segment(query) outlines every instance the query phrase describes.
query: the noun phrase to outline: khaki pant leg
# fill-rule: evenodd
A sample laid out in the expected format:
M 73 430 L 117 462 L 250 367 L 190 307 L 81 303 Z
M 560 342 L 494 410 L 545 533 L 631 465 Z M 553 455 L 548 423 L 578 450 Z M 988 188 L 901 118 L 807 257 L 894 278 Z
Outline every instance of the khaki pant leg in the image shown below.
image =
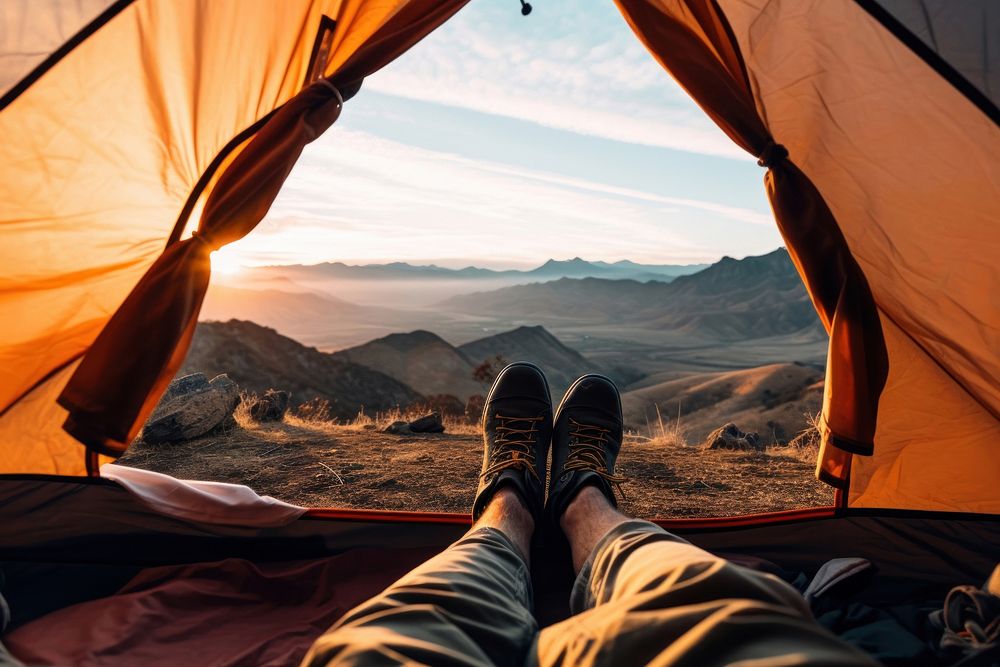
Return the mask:
M 766 666 L 825 665 L 840 667 L 878 664 L 816 624 L 799 593 L 778 578 L 726 562 L 645 521 L 630 521 L 614 529 L 600 541 L 576 581 L 571 600 L 574 617 L 542 631 L 531 659 L 545 665 L 636 665 L 645 664 L 707 667 L 714 665 Z
M 531 612 L 532 600 L 528 568 L 512 542 L 500 530 L 482 528 L 470 533 L 441 553 L 410 572 L 377 596 L 353 609 L 316 641 L 303 662 L 304 667 L 335 665 L 375 665 L 409 663 L 437 665 L 522 665 L 537 633 L 537 625 Z

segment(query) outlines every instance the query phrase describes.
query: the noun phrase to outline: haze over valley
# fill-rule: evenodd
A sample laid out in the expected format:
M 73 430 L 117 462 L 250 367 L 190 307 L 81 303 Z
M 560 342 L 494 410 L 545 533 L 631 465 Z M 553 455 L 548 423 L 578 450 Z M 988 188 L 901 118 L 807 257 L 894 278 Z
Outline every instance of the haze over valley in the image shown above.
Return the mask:
M 623 391 L 627 419 L 637 429 L 662 416 L 680 418 L 695 438 L 740 415 L 742 427 L 757 428 L 782 441 L 794 436 L 807 413 L 819 406 L 827 338 L 785 249 L 763 255 L 738 260 L 727 257 L 711 265 L 656 265 L 552 260 L 532 270 L 451 269 L 402 263 L 356 266 L 334 263 L 253 268 L 211 286 L 202 313 L 202 323 L 184 369 L 228 373 L 243 386 L 259 392 L 273 386 L 289 389 L 300 403 L 316 397 L 331 402 L 334 417 L 348 418 L 360 409 L 379 410 L 429 397 L 453 396 L 456 406 L 489 388 L 473 374 L 482 363 L 523 359 L 536 362 L 549 374 L 555 401 L 574 377 L 589 370 L 611 375 Z

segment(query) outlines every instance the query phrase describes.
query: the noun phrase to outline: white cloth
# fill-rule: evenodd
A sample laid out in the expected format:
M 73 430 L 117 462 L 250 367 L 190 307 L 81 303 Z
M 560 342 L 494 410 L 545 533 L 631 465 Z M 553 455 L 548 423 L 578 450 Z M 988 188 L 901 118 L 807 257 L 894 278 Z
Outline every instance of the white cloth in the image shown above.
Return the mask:
M 113 464 L 104 464 L 100 469 L 101 477 L 111 480 L 121 485 L 146 505 L 162 514 L 188 520 L 211 524 L 253 527 L 277 527 L 290 523 L 305 513 L 306 508 L 290 504 L 268 496 L 260 496 L 248 486 L 208 481 L 180 480 L 164 474 Z

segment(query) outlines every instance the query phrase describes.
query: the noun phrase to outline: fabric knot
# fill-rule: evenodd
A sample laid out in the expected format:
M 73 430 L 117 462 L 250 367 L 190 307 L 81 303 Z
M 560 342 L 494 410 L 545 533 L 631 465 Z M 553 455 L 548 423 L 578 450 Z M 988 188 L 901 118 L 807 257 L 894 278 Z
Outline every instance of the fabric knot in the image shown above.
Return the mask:
M 206 245 L 211 251 L 218 250 L 217 246 L 207 237 L 201 232 L 196 230 L 192 234 L 191 238 Z
M 344 102 L 344 98 L 340 91 L 338 87 L 333 84 L 329 79 L 325 78 L 321 78 L 317 80 L 317 83 L 329 88 L 335 95 L 342 106 Z
M 786 148 L 782 145 L 772 141 L 765 147 L 758 157 L 757 165 L 763 167 L 772 168 L 778 162 L 787 158 L 789 154 Z

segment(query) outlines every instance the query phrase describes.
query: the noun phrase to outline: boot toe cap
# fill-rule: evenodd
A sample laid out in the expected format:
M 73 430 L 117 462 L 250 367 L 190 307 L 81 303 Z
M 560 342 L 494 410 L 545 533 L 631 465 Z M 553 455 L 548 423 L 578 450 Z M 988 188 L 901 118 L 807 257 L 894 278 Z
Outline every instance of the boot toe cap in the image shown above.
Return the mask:
M 550 401 L 548 385 L 544 375 L 537 366 L 524 362 L 516 362 L 506 367 L 499 373 L 489 398 L 491 403 L 501 400 L 512 399 L 536 400 L 545 403 Z

